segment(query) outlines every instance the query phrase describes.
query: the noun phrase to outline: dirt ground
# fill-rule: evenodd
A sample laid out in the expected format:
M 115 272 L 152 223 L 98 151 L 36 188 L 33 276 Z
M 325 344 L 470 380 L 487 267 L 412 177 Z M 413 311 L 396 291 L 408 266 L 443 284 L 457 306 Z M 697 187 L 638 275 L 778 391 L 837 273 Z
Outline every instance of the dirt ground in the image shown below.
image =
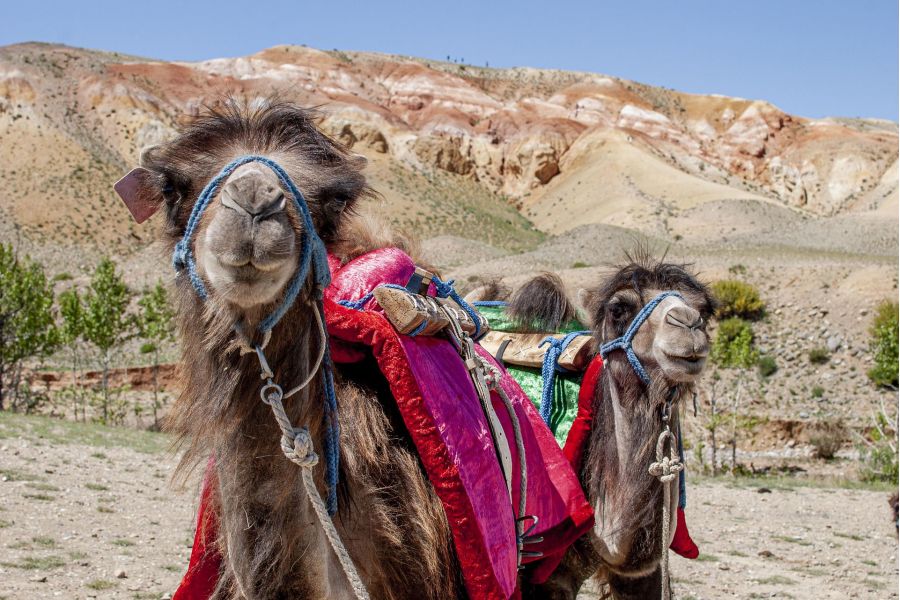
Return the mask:
M 43 598 L 111 598 L 164 599 L 174 591 L 189 558 L 196 507 L 196 482 L 191 482 L 183 492 L 174 492 L 168 483 L 176 461 L 164 434 L 0 413 L 0 600 Z M 897 539 L 883 491 L 817 487 L 784 480 L 694 480 L 689 484 L 688 520 L 702 553 L 699 560 L 689 561 L 673 555 L 672 566 L 676 598 L 897 598 Z M 586 590 L 582 598 L 596 598 L 596 594 Z

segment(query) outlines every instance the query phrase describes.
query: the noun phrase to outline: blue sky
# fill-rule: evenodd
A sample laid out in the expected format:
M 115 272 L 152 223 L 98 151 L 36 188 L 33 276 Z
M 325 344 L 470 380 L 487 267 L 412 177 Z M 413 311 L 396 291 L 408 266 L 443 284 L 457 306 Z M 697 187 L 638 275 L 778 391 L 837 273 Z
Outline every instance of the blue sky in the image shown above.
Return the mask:
M 0 34 L 0 45 L 33 40 L 110 50 L 163 59 L 193 60 L 247 54 L 281 43 L 303 44 L 323 49 L 366 50 L 442 59 L 450 56 L 474 65 L 547 67 L 597 72 L 694 93 L 714 93 L 769 100 L 789 112 L 811 117 L 852 116 L 898 119 L 898 0 L 756 0 L 741 2 L 723 0 L 534 1 L 371 2 L 261 0 L 254 2 L 191 0 L 154 0 L 137 4 L 124 1 L 19 0 L 4 3 Z

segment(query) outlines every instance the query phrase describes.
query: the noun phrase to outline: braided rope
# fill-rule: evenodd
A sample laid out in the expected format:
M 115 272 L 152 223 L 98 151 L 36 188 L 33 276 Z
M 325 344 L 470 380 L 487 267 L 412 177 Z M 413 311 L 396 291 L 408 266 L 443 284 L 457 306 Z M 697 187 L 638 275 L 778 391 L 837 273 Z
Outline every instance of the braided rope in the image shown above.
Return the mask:
M 670 507 L 672 486 L 684 468 L 677 447 L 677 441 L 667 424 L 665 429 L 661 432 L 656 444 L 656 461 L 651 464 L 648 470 L 651 475 L 658 478 L 663 486 L 663 499 L 662 516 L 663 522 L 661 540 L 661 597 L 665 600 L 669 600 L 670 594 L 669 552 L 668 551 L 671 523 Z M 665 455 L 666 442 L 669 442 L 669 456 Z
M 554 396 L 554 388 L 557 372 L 568 372 L 565 368 L 561 367 L 558 362 L 562 354 L 571 342 L 580 335 L 589 334 L 588 330 L 570 332 L 560 339 L 548 335 L 538 346 L 550 345 L 544 356 L 542 367 L 542 392 L 539 413 L 545 424 L 552 430 L 551 419 Z
M 307 494 L 329 542 L 342 567 L 357 600 L 369 600 L 369 595 L 352 560 L 343 544 L 313 479 L 312 470 L 320 459 L 313 449 L 313 443 L 307 427 L 293 427 L 285 411 L 282 400 L 284 396 L 279 385 L 270 381 L 261 390 L 262 401 L 269 405 L 282 433 L 281 448 L 285 456 L 291 461 L 301 467 L 302 480 Z

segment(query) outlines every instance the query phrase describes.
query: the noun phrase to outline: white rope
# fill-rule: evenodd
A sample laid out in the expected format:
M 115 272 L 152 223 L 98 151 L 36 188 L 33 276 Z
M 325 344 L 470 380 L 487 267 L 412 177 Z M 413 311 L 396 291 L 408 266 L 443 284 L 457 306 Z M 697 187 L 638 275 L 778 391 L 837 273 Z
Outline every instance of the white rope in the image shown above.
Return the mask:
M 312 440 L 307 427 L 293 428 L 282 404 L 283 393 L 278 385 L 270 382 L 261 391 L 262 398 L 271 408 L 274 416 L 282 432 L 281 448 L 287 458 L 301 467 L 302 479 L 305 489 L 316 514 L 352 588 L 356 600 L 369 600 L 369 595 L 345 547 L 342 542 L 313 479 L 312 470 L 319 460 L 318 455 L 314 452 Z
M 328 340 L 320 312 L 317 307 L 311 306 L 316 319 L 320 336 L 320 346 L 318 355 L 315 363 L 304 381 L 285 393 L 283 397 L 288 398 L 306 387 L 317 374 L 324 358 L 326 346 Z
M 662 582 L 661 599 L 666 600 L 670 599 L 669 540 L 671 523 L 670 506 L 672 488 L 679 474 L 684 468 L 677 450 L 677 443 L 674 435 L 667 425 L 658 438 L 656 448 L 656 461 L 651 464 L 648 470 L 650 474 L 658 478 L 663 486 L 662 528 L 661 543 L 661 562 Z M 665 446 L 667 441 L 669 442 L 670 456 L 665 456 Z

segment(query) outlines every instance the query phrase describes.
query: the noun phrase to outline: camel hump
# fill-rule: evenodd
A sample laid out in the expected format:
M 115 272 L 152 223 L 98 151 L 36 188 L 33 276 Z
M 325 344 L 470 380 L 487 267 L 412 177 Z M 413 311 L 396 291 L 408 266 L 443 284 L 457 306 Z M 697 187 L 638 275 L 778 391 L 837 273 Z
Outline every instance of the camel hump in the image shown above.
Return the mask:
M 536 276 L 528 281 L 513 294 L 506 310 L 508 317 L 516 321 L 523 330 L 538 332 L 554 332 L 562 329 L 578 317 L 578 312 L 576 306 L 567 295 L 564 284 L 557 274 L 547 272 Z

